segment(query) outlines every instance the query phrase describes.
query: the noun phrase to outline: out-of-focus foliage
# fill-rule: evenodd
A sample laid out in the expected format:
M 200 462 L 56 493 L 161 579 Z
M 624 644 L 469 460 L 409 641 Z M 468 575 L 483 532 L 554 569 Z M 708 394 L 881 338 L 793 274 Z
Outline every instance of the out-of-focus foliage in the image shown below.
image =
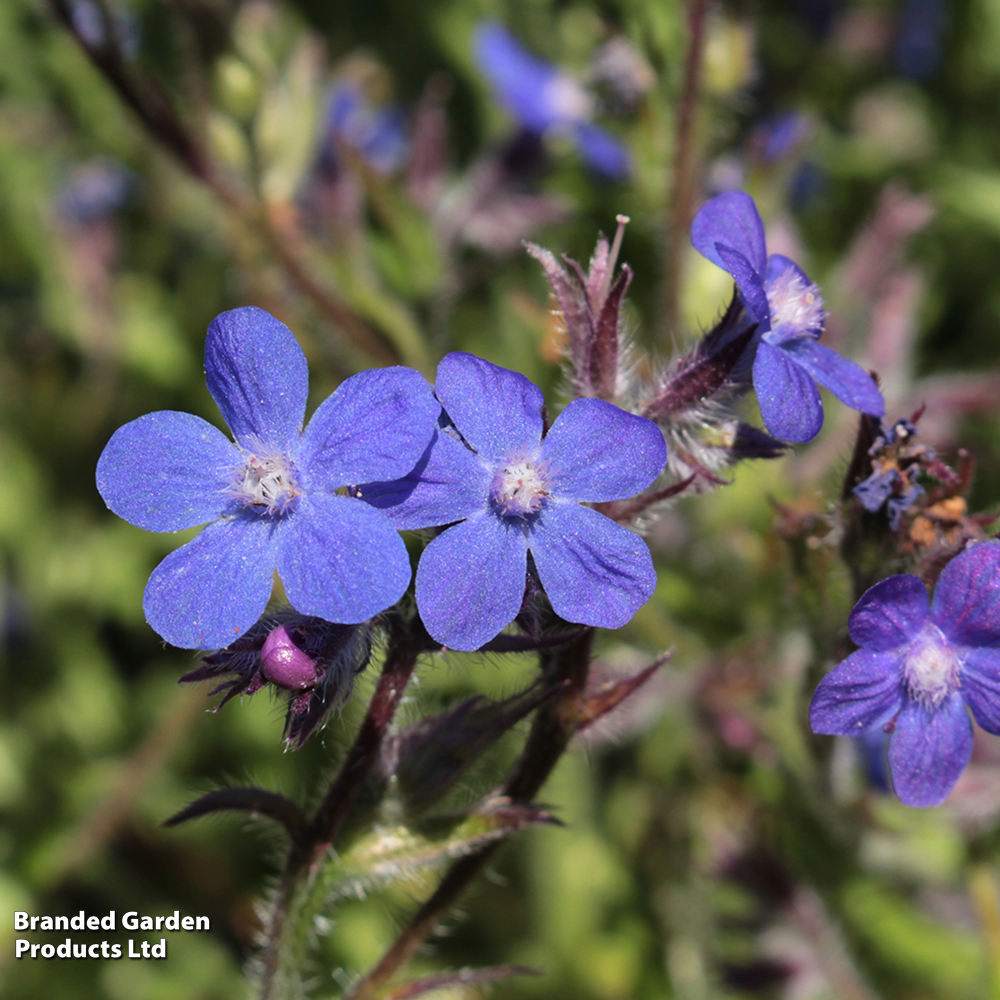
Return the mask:
M 635 269 L 628 322 L 636 340 L 663 357 L 712 322 L 732 291 L 728 276 L 689 250 L 664 258 L 687 30 L 680 3 L 445 0 L 410 2 L 77 0 L 69 6 L 96 32 L 116 31 L 128 70 L 162 88 L 213 166 L 210 185 L 192 175 L 135 117 L 41 0 L 5 0 L 0 6 L 0 452 L 13 492 L 0 507 L 0 656 L 0 971 L 6 997 L 223 998 L 242 996 L 257 923 L 254 907 L 280 864 L 270 827 L 224 816 L 165 831 L 162 821 L 213 787 L 254 782 L 305 802 L 344 753 L 371 688 L 362 675 L 352 702 L 298 752 L 281 753 L 282 707 L 259 697 L 210 716 L 205 691 L 176 688 L 192 657 L 164 647 L 143 621 L 140 596 L 150 569 L 178 540 L 136 530 L 108 514 L 93 487 L 96 460 L 115 427 L 151 409 L 181 409 L 219 421 L 200 374 L 204 331 L 218 311 L 247 303 L 266 307 L 295 329 L 314 371 L 313 405 L 354 370 L 395 359 L 431 374 L 444 351 L 462 348 L 528 375 L 560 407 L 559 339 L 539 267 L 519 247 L 527 237 L 583 260 L 619 212 L 631 217 L 621 256 Z M 960 1000 L 1000 996 L 1000 746 L 980 732 L 972 765 L 945 808 L 918 813 L 879 790 L 879 751 L 808 735 L 804 709 L 819 677 L 843 654 L 855 583 L 839 558 L 832 514 L 858 419 L 827 397 L 828 423 L 817 442 L 780 461 L 743 463 L 730 484 L 667 510 L 647 536 L 661 572 L 657 594 L 626 629 L 601 637 L 596 670 L 605 679 L 635 670 L 672 646 L 670 665 L 564 759 L 540 797 L 565 826 L 537 825 L 505 848 L 450 927 L 408 971 L 515 962 L 545 971 L 492 986 L 493 996 L 713 1000 L 747 997 Z M 964 446 L 979 468 L 968 508 L 994 511 L 1000 490 L 1000 135 L 1000 6 L 993 0 L 717 4 L 708 16 L 702 97 L 694 125 L 699 197 L 738 186 L 753 194 L 768 225 L 769 249 L 796 257 L 822 288 L 830 314 L 825 341 L 880 372 L 891 420 L 927 406 L 919 431 L 949 461 Z M 502 21 L 531 49 L 594 87 L 602 122 L 631 149 L 634 176 L 620 184 L 592 177 L 568 140 L 520 138 L 473 65 L 471 34 L 484 17 Z M 13 911 L 69 915 L 79 911 L 206 914 L 212 933 L 169 933 L 167 962 L 13 960 Z M 433 841 L 392 885 L 354 886 L 319 941 L 315 996 L 328 997 L 377 960 L 432 883 Z M 533 680 L 530 657 L 450 654 L 424 662 L 402 719 L 411 722 L 474 695 L 511 696 Z M 517 753 L 520 728 L 462 776 L 449 795 L 464 804 L 487 792 Z M 329 124 L 334 88 L 355 87 L 370 116 L 342 129 Z M 679 274 L 680 302 L 665 302 L 664 267 Z M 446 995 L 481 996 L 469 985 Z

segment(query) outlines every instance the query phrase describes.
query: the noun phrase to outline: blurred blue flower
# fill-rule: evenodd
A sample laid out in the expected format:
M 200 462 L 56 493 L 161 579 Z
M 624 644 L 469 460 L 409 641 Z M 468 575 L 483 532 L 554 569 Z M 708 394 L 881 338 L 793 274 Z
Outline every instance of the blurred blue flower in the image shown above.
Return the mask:
M 406 118 L 402 110 L 394 106 L 376 106 L 369 101 L 360 86 L 350 81 L 339 81 L 329 89 L 325 141 L 322 156 L 330 159 L 330 166 L 337 161 L 337 146 L 343 144 L 355 150 L 367 164 L 380 173 L 391 174 L 403 166 L 409 153 Z
M 57 192 L 55 200 L 56 209 L 61 219 L 73 226 L 83 226 L 108 216 L 126 205 L 135 186 L 134 174 L 113 159 L 98 158 L 76 166 Z
M 111 23 L 114 44 L 126 58 L 134 58 L 137 54 L 142 41 L 141 24 L 129 8 L 120 4 L 101 5 L 93 0 L 72 0 L 70 17 L 73 30 L 89 48 L 97 50 L 105 48 L 108 44 L 107 25 Z
M 813 132 L 813 124 L 809 116 L 801 112 L 787 111 L 770 117 L 760 122 L 754 129 L 750 138 L 751 147 L 764 162 L 770 165 L 778 163 L 799 151 L 808 140 Z
M 854 737 L 881 729 L 892 734 L 887 755 L 896 793 L 909 806 L 936 806 L 946 798 L 972 755 L 973 733 L 966 706 L 985 731 L 1000 734 L 1000 542 L 975 544 L 947 564 L 940 577 L 931 603 L 921 580 L 909 574 L 892 576 L 869 589 L 856 604 L 849 621 L 851 639 L 861 647 L 824 678 L 811 701 L 810 720 L 813 732 Z
M 556 67 L 539 59 L 524 49 L 506 29 L 494 22 L 486 22 L 479 27 L 475 36 L 475 57 L 481 71 L 497 92 L 500 101 L 525 130 L 539 135 L 551 131 L 569 134 L 583 157 L 595 171 L 614 179 L 623 179 L 630 172 L 630 157 L 625 147 L 607 132 L 592 124 L 592 98 L 579 82 Z
M 941 63 L 944 38 L 948 20 L 947 6 L 944 0 L 907 0 L 899 14 L 899 26 L 894 51 L 897 67 L 904 74 L 916 79 L 925 79 L 933 74 Z
M 651 422 L 598 399 L 576 399 L 568 405 L 543 438 L 543 393 L 524 376 L 458 351 L 445 357 L 438 367 L 436 393 L 453 425 L 442 427 L 418 465 L 404 480 L 360 486 L 360 495 L 386 512 L 400 529 L 457 523 L 436 537 L 423 552 L 416 574 L 416 598 L 421 617 L 434 640 L 454 649 L 475 650 L 493 638 L 520 613 L 524 593 L 528 551 L 555 612 L 568 622 L 615 628 L 625 624 L 652 594 L 657 578 L 647 546 L 639 536 L 582 503 L 625 499 L 648 487 L 665 467 L 666 449 L 661 431 Z
M 755 349 L 752 377 L 764 424 L 770 433 L 785 442 L 800 443 L 813 439 L 823 424 L 823 408 L 816 382 L 829 390 L 850 407 L 880 418 L 885 412 L 884 399 L 871 377 L 858 365 L 817 342 L 826 316 L 819 290 L 791 260 L 781 255 L 767 255 L 763 225 L 752 198 L 741 191 L 728 191 L 709 200 L 698 212 L 692 224 L 691 242 L 700 253 L 733 276 L 746 307 L 759 326 L 753 345 Z
M 440 409 L 426 381 L 416 371 L 396 366 L 363 372 L 346 380 L 318 409 L 303 432 L 308 383 L 307 362 L 290 329 L 261 309 L 245 307 L 218 315 L 208 330 L 205 367 L 209 389 L 235 437 L 235 444 L 201 417 L 173 411 L 154 412 L 130 422 L 114 434 L 97 463 L 97 487 L 111 511 L 145 530 L 167 532 L 208 524 L 195 539 L 167 556 L 152 573 L 143 596 L 147 622 L 167 641 L 179 647 L 206 649 L 227 646 L 250 629 L 267 606 L 276 567 L 291 603 L 298 612 L 341 623 L 360 623 L 395 603 L 409 583 L 410 569 L 405 547 L 388 518 L 367 504 L 336 492 L 351 483 L 406 474 L 427 447 Z

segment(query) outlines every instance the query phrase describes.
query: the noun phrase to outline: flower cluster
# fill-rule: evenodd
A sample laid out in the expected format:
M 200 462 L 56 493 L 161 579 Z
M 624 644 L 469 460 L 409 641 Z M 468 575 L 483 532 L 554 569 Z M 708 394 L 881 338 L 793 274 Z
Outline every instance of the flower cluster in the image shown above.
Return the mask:
M 921 580 L 910 574 L 892 576 L 869 589 L 854 608 L 849 623 L 851 639 L 861 647 L 823 679 L 813 698 L 809 716 L 813 732 L 855 737 L 880 730 L 892 734 L 887 757 L 898 798 L 910 806 L 934 806 L 944 801 L 971 757 L 973 734 L 967 707 L 983 730 L 1000 735 L 1000 541 L 975 544 L 944 567 L 931 602 Z
M 937 455 L 930 446 L 913 443 L 918 431 L 914 421 L 903 419 L 890 426 L 885 420 L 879 421 L 879 432 L 868 451 L 873 470 L 867 478 L 853 487 L 852 491 L 866 510 L 875 513 L 885 506 L 891 528 L 897 530 L 906 511 L 913 506 L 925 490 L 916 480 L 926 463 L 937 461 Z
M 345 381 L 319 408 L 303 431 L 308 383 L 305 357 L 288 328 L 260 309 L 224 312 L 210 326 L 206 346 L 207 384 L 234 435 L 235 443 L 198 416 L 170 411 L 149 414 L 119 428 L 103 452 L 97 470 L 98 489 L 112 511 L 147 531 L 173 531 L 208 523 L 195 539 L 169 555 L 151 574 L 143 604 L 149 624 L 173 645 L 202 649 L 229 647 L 249 633 L 268 605 L 275 568 L 297 613 L 342 625 L 362 624 L 396 603 L 412 575 L 399 529 L 458 523 L 429 544 L 419 564 L 416 587 L 418 608 L 430 634 L 444 645 L 472 651 L 491 639 L 518 615 L 525 590 L 528 552 L 556 613 L 572 623 L 618 628 L 652 593 L 656 574 L 642 538 L 582 503 L 624 499 L 648 487 L 663 469 L 666 453 L 662 435 L 653 423 L 599 400 L 575 400 L 544 435 L 542 393 L 524 377 L 463 353 L 450 354 L 439 366 L 436 394 L 419 373 L 398 366 L 363 372 Z M 290 662 L 261 676 L 287 689 L 316 689 L 314 663 Z M 236 669 L 242 680 L 230 693 L 249 690 L 246 670 Z

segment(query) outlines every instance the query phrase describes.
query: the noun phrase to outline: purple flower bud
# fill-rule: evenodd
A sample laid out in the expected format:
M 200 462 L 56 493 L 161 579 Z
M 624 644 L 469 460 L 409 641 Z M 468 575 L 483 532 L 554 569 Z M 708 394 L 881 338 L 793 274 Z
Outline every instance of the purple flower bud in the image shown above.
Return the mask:
M 628 217 L 618 214 L 616 235 L 611 245 L 601 236 L 586 272 L 576 261 L 564 256 L 569 272 L 562 267 L 551 252 L 533 244 L 526 244 L 527 251 L 540 262 L 552 287 L 566 332 L 575 395 L 582 398 L 591 397 L 612 401 L 624 394 L 627 348 L 622 344 L 621 313 L 624 297 L 632 278 L 631 267 L 623 265 L 617 280 L 612 280 Z
M 284 626 L 280 626 L 269 633 L 263 645 L 260 656 L 262 674 L 270 681 L 277 686 L 295 690 L 301 690 L 313 686 L 317 678 L 317 662 L 297 646 Z
M 236 695 L 252 695 L 269 684 L 277 691 L 289 693 L 283 739 L 297 748 L 321 724 L 331 710 L 344 704 L 352 693 L 354 677 L 368 665 L 372 646 L 372 628 L 370 622 L 359 625 L 339 625 L 317 618 L 286 612 L 263 618 L 244 635 L 226 648 L 205 655 L 200 666 L 179 679 L 183 683 L 226 677 L 210 694 L 225 693 L 216 710 Z

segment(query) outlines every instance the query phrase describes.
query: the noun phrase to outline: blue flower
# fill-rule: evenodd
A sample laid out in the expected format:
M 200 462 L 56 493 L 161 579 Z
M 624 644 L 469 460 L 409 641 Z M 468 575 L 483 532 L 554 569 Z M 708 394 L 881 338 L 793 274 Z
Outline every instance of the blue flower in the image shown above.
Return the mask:
M 328 98 L 327 125 L 327 144 L 322 154 L 336 162 L 336 148 L 338 144 L 345 144 L 355 150 L 367 164 L 380 173 L 387 174 L 394 172 L 402 166 L 409 152 L 405 117 L 400 109 L 392 106 L 378 107 L 370 104 L 359 85 L 349 81 L 342 81 L 331 87 Z
M 97 487 L 110 509 L 137 527 L 165 533 L 208 523 L 195 539 L 167 556 L 152 573 L 143 596 L 147 622 L 167 641 L 179 647 L 206 649 L 226 646 L 248 631 L 266 608 L 276 568 L 291 603 L 299 612 L 339 623 L 359 623 L 386 609 L 403 594 L 411 573 L 404 545 L 386 515 L 341 492 L 351 483 L 404 474 L 420 457 L 432 435 L 439 408 L 424 378 L 414 371 L 397 366 L 364 372 L 347 379 L 317 410 L 307 428 L 302 431 L 308 388 L 307 360 L 289 329 L 260 308 L 243 308 L 220 314 L 208 329 L 205 366 L 208 386 L 235 438 L 235 443 L 199 416 L 171 411 L 154 412 L 131 422 L 115 432 L 97 464 Z
M 480 69 L 497 92 L 500 101 L 525 130 L 540 135 L 550 131 L 568 133 L 593 170 L 613 179 L 623 179 L 630 172 L 630 158 L 626 149 L 611 135 L 591 123 L 592 99 L 579 82 L 556 67 L 539 59 L 523 48 L 507 30 L 495 22 L 486 22 L 477 29 L 475 40 L 475 56 Z
M 942 572 L 931 603 L 921 580 L 909 574 L 892 576 L 869 589 L 856 604 L 849 621 L 851 639 L 861 647 L 821 681 L 810 707 L 810 722 L 814 733 L 855 736 L 881 729 L 892 733 L 888 755 L 895 790 L 900 799 L 909 806 L 934 806 L 945 800 L 971 756 L 973 733 L 966 706 L 983 729 L 1000 735 L 1000 542 L 975 544 L 950 562 Z
M 582 503 L 625 499 L 648 487 L 663 469 L 667 453 L 662 434 L 653 423 L 595 398 L 571 401 L 544 437 L 543 394 L 522 375 L 458 351 L 447 356 L 438 366 L 436 392 L 452 424 L 442 428 L 416 468 L 404 480 L 360 486 L 360 495 L 387 513 L 399 529 L 456 523 L 432 540 L 421 557 L 416 576 L 416 598 L 421 617 L 434 640 L 457 650 L 475 650 L 496 636 L 521 610 L 529 551 L 554 611 L 568 622 L 615 628 L 625 624 L 652 594 L 657 579 L 648 548 L 639 536 Z
M 56 209 L 63 220 L 73 226 L 82 227 L 106 218 L 126 205 L 135 188 L 135 179 L 129 171 L 114 160 L 98 158 L 79 165 L 60 188 L 56 198 Z
M 692 224 L 691 243 L 703 255 L 733 276 L 747 309 L 759 326 L 752 375 L 764 425 L 773 436 L 791 443 L 807 442 L 817 435 L 823 423 L 823 406 L 815 382 L 825 387 L 848 406 L 876 417 L 885 416 L 885 401 L 871 377 L 860 366 L 818 343 L 825 315 L 819 290 L 793 262 L 782 255 L 767 255 L 764 228 L 752 198 L 743 192 L 731 191 L 712 198 L 699 210 Z

